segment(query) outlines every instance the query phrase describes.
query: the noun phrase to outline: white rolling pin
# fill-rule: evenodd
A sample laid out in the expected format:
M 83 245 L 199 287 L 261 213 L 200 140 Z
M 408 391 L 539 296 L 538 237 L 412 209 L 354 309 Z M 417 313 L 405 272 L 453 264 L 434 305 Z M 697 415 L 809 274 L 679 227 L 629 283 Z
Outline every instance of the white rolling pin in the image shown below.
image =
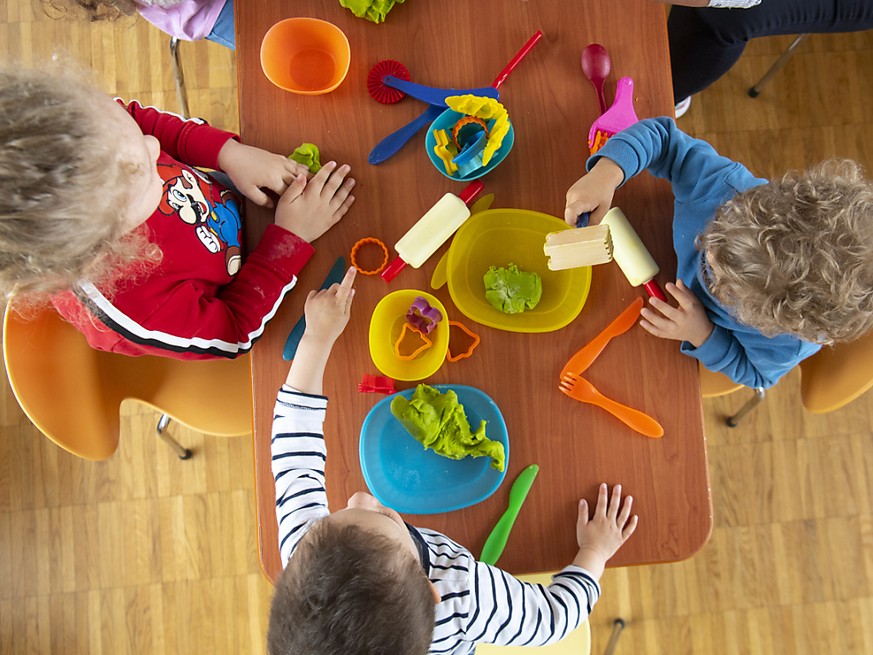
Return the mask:
M 667 303 L 667 299 L 660 286 L 654 278 L 659 272 L 659 267 L 621 210 L 614 206 L 602 219 L 601 223 L 609 226 L 613 247 L 613 258 L 616 262 L 631 285 L 635 287 L 643 285 L 650 296 L 656 297 Z
M 398 256 L 385 269 L 380 276 L 389 283 L 407 264 L 418 269 L 470 216 L 469 206 L 485 186 L 480 181 L 476 180 L 463 189 L 458 196 L 447 192 L 426 214 L 424 214 L 395 245 Z

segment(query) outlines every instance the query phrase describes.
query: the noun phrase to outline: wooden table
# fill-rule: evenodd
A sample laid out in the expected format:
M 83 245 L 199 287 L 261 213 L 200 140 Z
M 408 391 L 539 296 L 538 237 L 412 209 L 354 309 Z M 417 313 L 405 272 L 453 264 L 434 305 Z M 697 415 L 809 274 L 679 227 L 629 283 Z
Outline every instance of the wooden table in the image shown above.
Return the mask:
M 241 134 L 244 143 L 288 153 L 305 140 L 318 144 L 326 158 L 352 164 L 357 202 L 344 220 L 316 243 L 317 253 L 253 351 L 254 433 L 260 555 L 265 575 L 274 580 L 281 569 L 277 545 L 269 440 L 273 402 L 288 369 L 280 354 L 291 325 L 300 317 L 307 290 L 318 287 L 333 262 L 363 236 L 378 236 L 391 246 L 443 193 L 462 188 L 433 169 L 423 149 L 424 131 L 394 157 L 377 168 L 367 164 L 367 154 L 378 139 L 421 114 L 425 105 L 409 97 L 397 105 L 381 106 L 368 97 L 365 81 L 369 68 L 379 60 L 391 58 L 407 64 L 414 81 L 438 87 L 485 87 L 538 28 L 546 35 L 500 89 L 518 135 L 512 154 L 483 181 L 496 196 L 495 207 L 519 207 L 562 216 L 566 190 L 584 170 L 587 130 L 598 111 L 595 93 L 579 67 L 581 48 L 594 40 L 607 46 L 613 61 L 606 94 L 611 103 L 617 78 L 627 74 L 636 80 L 635 107 L 639 117 L 672 114 L 664 8 L 651 0 L 607 1 L 410 0 L 396 7 L 383 25 L 368 23 L 329 0 L 265 0 L 236 3 Z M 476 553 L 505 507 L 511 483 L 523 467 L 536 462 L 542 467 L 499 564 L 516 573 L 559 569 L 574 557 L 576 502 L 582 496 L 594 501 L 598 482 L 622 482 L 640 516 L 639 530 L 610 563 L 620 565 L 673 561 L 689 557 L 704 545 L 713 526 L 696 362 L 680 354 L 677 342 L 654 339 L 637 326 L 609 346 L 585 376 L 602 392 L 659 418 L 667 434 L 658 441 L 639 436 L 601 410 L 568 399 L 557 391 L 557 376 L 564 362 L 637 296 L 615 265 L 596 267 L 590 297 L 576 321 L 559 332 L 540 334 L 511 333 L 474 325 L 483 342 L 472 358 L 443 366 L 428 382 L 469 384 L 481 388 L 499 404 L 508 426 L 512 454 L 505 483 L 485 502 L 450 514 L 407 517 L 411 523 L 445 532 Z M 334 351 L 325 381 L 331 400 L 326 423 L 328 496 L 333 509 L 340 509 L 353 492 L 365 488 L 358 457 L 359 429 L 367 413 L 382 396 L 357 393 L 356 386 L 364 373 L 377 373 L 368 353 L 367 332 L 372 308 L 389 291 L 401 288 L 426 289 L 440 251 L 419 270 L 407 269 L 388 287 L 380 278 L 359 278 L 351 322 Z M 295 15 L 321 17 L 343 28 L 351 43 L 352 65 L 345 83 L 329 95 L 306 97 L 285 92 L 271 85 L 260 70 L 259 49 L 263 34 L 278 20 Z M 627 213 L 662 268 L 662 284 L 676 271 L 671 244 L 671 196 L 669 186 L 644 174 L 616 194 L 615 203 Z M 270 212 L 247 205 L 248 239 L 254 243 L 272 218 Z M 445 287 L 435 294 L 457 314 Z

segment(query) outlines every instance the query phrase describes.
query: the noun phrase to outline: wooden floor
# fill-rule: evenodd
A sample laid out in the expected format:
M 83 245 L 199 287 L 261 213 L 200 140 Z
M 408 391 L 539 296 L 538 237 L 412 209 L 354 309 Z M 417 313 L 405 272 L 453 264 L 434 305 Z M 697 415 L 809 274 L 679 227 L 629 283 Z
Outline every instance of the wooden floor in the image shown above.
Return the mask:
M 259 570 L 256 556 L 251 446 L 247 439 L 215 439 L 176 429 L 177 436 L 196 451 L 193 460 L 181 462 L 153 437 L 154 412 L 126 407 L 123 443 L 113 460 L 98 464 L 83 462 L 50 445 L 24 418 L 5 384 L 0 409 L 0 653 L 104 654 L 191 653 L 262 653 L 270 590 Z M 800 406 L 796 371 L 776 388 L 762 407 L 737 429 L 724 428 L 722 418 L 745 401 L 745 393 L 705 402 L 715 521 L 712 539 L 697 556 L 683 563 L 608 571 L 603 580 L 604 595 L 591 620 L 595 654 L 602 651 L 616 615 L 628 621 L 618 654 L 873 653 L 873 394 L 823 418 L 805 413 Z M 758 100 L 748 99 L 743 90 L 762 73 L 790 39 L 765 40 L 753 45 L 728 77 L 697 98 L 680 125 L 766 177 L 834 154 L 856 158 L 873 171 L 873 34 L 812 37 Z M 0 56 L 27 64 L 56 52 L 94 69 L 97 82 L 108 92 L 177 110 L 164 35 L 134 19 L 109 27 L 45 18 L 39 0 L 0 0 Z M 237 124 L 234 61 L 227 50 L 206 42 L 182 45 L 192 112 L 230 130 Z

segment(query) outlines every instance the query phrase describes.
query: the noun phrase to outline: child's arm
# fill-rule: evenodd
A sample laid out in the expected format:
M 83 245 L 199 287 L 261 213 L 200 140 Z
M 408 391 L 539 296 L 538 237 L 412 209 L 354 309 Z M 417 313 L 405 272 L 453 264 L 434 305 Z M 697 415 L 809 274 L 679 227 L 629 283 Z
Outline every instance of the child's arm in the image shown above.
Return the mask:
M 354 295 L 355 269 L 349 269 L 341 285 L 334 284 L 330 289 L 309 293 L 305 308 L 307 327 L 283 387 L 279 392 L 275 408 L 271 442 L 272 466 L 276 489 L 276 507 L 281 558 L 284 567 L 309 525 L 328 515 L 324 475 L 326 456 L 323 428 L 327 399 L 321 395 L 323 375 L 333 344 L 348 322 L 351 303 Z
M 676 202 L 689 202 L 703 199 L 713 192 L 732 195 L 737 189 L 731 191 L 729 176 L 736 174 L 742 175 L 743 190 L 756 180 L 741 164 L 719 155 L 707 142 L 689 136 L 676 127 L 675 122 L 668 118 L 653 118 L 640 121 L 610 138 L 598 152 L 587 160 L 586 167 L 589 173 L 578 180 L 568 192 L 564 219 L 575 226 L 575 216 L 585 211 L 593 211 L 591 218 L 596 223 L 608 209 L 614 190 L 642 171 L 647 169 L 652 175 L 671 181 Z M 621 177 L 615 170 L 616 166 L 621 172 Z M 767 182 L 761 179 L 757 183 Z
M 589 615 L 600 595 L 599 581 L 606 562 L 631 535 L 637 527 L 637 517 L 631 515 L 632 498 L 628 497 L 621 504 L 621 486 L 616 484 L 610 499 L 604 483 L 600 488 L 594 516 L 589 519 L 587 501 L 579 502 L 576 531 L 579 550 L 572 564 L 553 576 L 553 584 L 546 586 L 523 582 L 498 568 L 477 561 L 473 587 L 476 591 L 469 610 L 471 618 L 464 638 L 468 641 L 521 646 L 539 646 L 557 642 L 581 624 Z
M 123 105 L 144 133 L 156 137 L 160 143 L 162 150 L 175 159 L 192 166 L 198 166 L 225 171 L 239 191 L 254 203 L 263 206 L 272 206 L 272 201 L 260 188 L 270 189 L 278 195 L 283 194 L 298 174 L 308 175 L 308 168 L 283 156 L 239 143 L 236 136 L 232 133 L 209 126 L 204 120 L 194 118 L 185 119 L 175 114 L 161 111 L 152 107 L 143 107 L 136 101 Z

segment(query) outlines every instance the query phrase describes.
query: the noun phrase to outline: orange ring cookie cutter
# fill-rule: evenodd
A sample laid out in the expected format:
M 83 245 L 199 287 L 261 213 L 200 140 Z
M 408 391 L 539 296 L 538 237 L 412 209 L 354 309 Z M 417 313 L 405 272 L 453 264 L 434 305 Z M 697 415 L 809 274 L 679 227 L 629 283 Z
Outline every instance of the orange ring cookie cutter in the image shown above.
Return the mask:
M 458 139 L 460 131 L 464 126 L 472 124 L 479 125 L 484 131 L 487 140 L 489 131 L 486 122 L 481 118 L 471 115 L 466 115 L 458 120 L 454 125 L 452 129 L 452 140 L 455 146 L 460 150 L 462 149 Z
M 468 336 L 473 340 L 466 351 L 457 355 L 453 355 L 451 349 L 451 335 L 450 337 L 447 355 L 447 360 L 453 363 L 471 356 L 481 340 L 478 334 L 473 332 L 459 321 L 449 320 L 448 322 L 450 327 L 456 327 L 463 331 Z
M 380 239 L 373 237 L 366 237 L 357 241 L 352 248 L 350 255 L 350 260 L 352 265 L 357 271 L 363 275 L 371 276 L 380 274 L 388 264 L 389 258 L 389 252 L 385 244 Z M 377 269 L 368 271 L 363 269 L 359 264 L 357 260 L 357 255 L 360 248 L 367 245 L 373 245 L 377 246 L 382 250 L 383 256 L 383 261 Z
M 394 345 L 394 353 L 397 358 L 403 361 L 407 361 L 412 360 L 433 345 L 432 341 L 424 334 L 408 323 L 404 322 L 399 336 Z M 401 354 L 401 345 L 407 337 L 408 334 L 414 334 L 419 338 L 421 345 L 410 353 L 406 354 Z

